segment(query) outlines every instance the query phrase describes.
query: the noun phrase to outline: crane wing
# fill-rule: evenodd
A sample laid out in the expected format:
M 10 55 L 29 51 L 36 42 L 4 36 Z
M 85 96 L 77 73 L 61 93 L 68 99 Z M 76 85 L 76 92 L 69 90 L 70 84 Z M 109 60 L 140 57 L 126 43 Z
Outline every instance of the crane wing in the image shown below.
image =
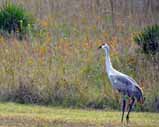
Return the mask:
M 126 76 L 122 75 L 110 75 L 109 77 L 114 88 L 118 89 L 119 90 L 124 92 L 125 91 L 135 91 L 136 89 L 136 83 L 137 85 L 136 80 L 134 83 L 134 80 L 130 79 Z
M 137 85 L 138 86 L 137 82 L 132 78 L 126 75 L 123 75 L 126 77 L 134 83 L 134 85 Z

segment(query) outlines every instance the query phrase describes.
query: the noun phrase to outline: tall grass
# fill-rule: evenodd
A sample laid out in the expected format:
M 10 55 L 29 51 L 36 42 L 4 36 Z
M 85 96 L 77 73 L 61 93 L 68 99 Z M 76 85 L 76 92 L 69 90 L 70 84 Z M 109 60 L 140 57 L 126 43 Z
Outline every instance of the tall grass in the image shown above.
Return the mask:
M 24 103 L 51 104 L 56 105 L 101 108 L 120 108 L 120 98 L 119 94 L 113 91 L 105 73 L 105 59 L 104 52 L 96 50 L 101 43 L 106 42 L 111 46 L 111 59 L 114 67 L 124 73 L 128 74 L 137 80 L 137 81 L 143 88 L 147 99 L 144 107 L 137 106 L 136 110 L 137 110 L 158 111 L 158 95 L 156 91 L 158 87 L 159 76 L 156 67 L 159 64 L 153 62 L 143 55 L 137 52 L 138 48 L 136 44 L 133 41 L 133 33 L 139 30 L 148 23 L 144 20 L 145 22 L 141 23 L 142 20 L 135 18 L 141 16 L 136 14 L 132 15 L 132 13 L 125 15 L 123 10 L 118 16 L 117 12 L 120 8 L 116 8 L 115 17 L 112 17 L 111 8 L 108 0 L 99 6 L 95 1 L 85 1 L 81 0 L 77 1 L 69 0 L 54 1 L 48 0 L 30 0 L 26 1 L 22 0 L 11 0 L 15 3 L 19 3 L 32 12 L 37 19 L 37 28 L 39 31 L 36 36 L 32 36 L 26 40 L 20 41 L 13 38 L 5 39 L 0 35 L 0 100 L 4 101 L 9 100 Z M 111 19 L 115 18 L 115 22 Z

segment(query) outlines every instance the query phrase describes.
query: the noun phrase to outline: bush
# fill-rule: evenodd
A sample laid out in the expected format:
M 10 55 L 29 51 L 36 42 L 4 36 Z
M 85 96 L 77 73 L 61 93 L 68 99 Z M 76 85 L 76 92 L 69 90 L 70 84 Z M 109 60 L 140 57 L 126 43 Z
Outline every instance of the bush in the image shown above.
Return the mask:
M 14 89 L 16 90 L 14 91 L 12 91 L 10 98 L 11 101 L 20 103 L 25 104 L 31 103 L 32 104 L 43 104 L 44 102 L 44 101 L 39 89 L 35 86 L 30 83 L 24 82 L 25 81 L 20 81 L 20 83 L 18 87 Z
M 28 28 L 32 26 L 34 22 L 33 18 L 22 6 L 13 4 L 11 3 L 7 3 L 3 5 L 0 10 L 0 27 L 1 31 L 6 32 L 10 34 L 11 33 L 18 33 L 20 38 L 22 38 L 27 32 L 28 34 Z
M 144 29 L 143 32 L 141 32 L 138 34 L 134 36 L 134 40 L 140 47 L 143 52 L 143 53 L 147 54 L 151 54 L 153 55 L 159 52 L 159 25 L 152 25 L 154 26 L 149 26 Z

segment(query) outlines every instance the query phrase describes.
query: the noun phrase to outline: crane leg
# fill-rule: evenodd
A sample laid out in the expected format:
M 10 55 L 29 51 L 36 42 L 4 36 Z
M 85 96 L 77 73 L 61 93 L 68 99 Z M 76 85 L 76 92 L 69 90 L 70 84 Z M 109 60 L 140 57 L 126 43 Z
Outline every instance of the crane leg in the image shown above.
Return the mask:
M 133 96 L 131 99 L 131 103 L 129 104 L 128 111 L 126 118 L 127 124 L 129 121 L 129 115 L 135 102 L 135 98 Z
M 122 115 L 121 122 L 123 122 L 124 113 L 125 111 L 126 103 L 126 99 L 127 98 L 123 97 L 122 102 Z

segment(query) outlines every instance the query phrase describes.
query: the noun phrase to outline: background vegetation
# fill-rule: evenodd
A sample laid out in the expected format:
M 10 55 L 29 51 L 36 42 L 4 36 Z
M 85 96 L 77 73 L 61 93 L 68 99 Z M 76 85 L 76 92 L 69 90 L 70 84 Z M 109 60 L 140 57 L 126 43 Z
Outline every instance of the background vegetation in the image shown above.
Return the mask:
M 1 4 L 0 13 L 0 26 L 1 34 L 4 35 L 11 34 L 11 33 L 15 35 L 16 34 L 19 36 L 16 36 L 22 39 L 26 33 L 29 33 L 29 27 L 32 27 L 33 23 L 33 19 L 31 15 L 29 15 L 29 13 L 22 7 L 24 6 L 17 5 L 13 3 L 9 2 L 7 2 L 2 5 Z
M 111 57 L 113 65 L 116 69 L 133 77 L 140 85 L 143 89 L 146 97 L 146 101 L 143 107 L 139 105 L 134 109 L 144 111 L 159 111 L 159 95 L 158 91 L 159 87 L 159 68 L 158 55 L 146 55 L 140 52 L 138 45 L 133 40 L 134 36 L 146 26 L 158 23 L 159 2 L 156 0 L 125 0 L 127 1 L 120 0 L 116 1 L 116 0 L 62 0 L 10 0 L 10 2 L 24 6 L 25 9 L 32 13 L 37 20 L 34 26 L 37 32 L 30 31 L 29 35 L 26 39 L 20 40 L 14 36 L 7 38 L 2 35 L 0 37 L 0 101 L 13 101 L 23 103 L 50 104 L 55 105 L 60 105 L 70 107 L 80 107 L 84 108 L 88 107 L 95 108 L 108 108 L 120 109 L 120 98 L 119 94 L 113 91 L 105 72 L 105 56 L 103 51 L 98 51 L 97 48 L 101 43 L 106 42 L 111 46 Z M 6 0 L 1 0 L 0 5 L 6 2 Z

